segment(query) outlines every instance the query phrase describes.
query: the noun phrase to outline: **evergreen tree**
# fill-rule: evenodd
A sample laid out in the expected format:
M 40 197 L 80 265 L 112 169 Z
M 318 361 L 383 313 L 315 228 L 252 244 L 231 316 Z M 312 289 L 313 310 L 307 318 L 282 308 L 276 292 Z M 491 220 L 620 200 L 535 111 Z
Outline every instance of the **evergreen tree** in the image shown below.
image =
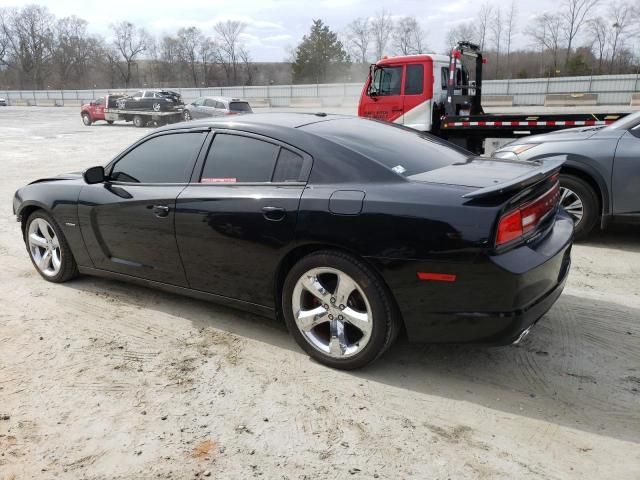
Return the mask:
M 324 25 L 321 19 L 314 20 L 309 34 L 305 35 L 295 51 L 295 61 L 293 65 L 293 77 L 294 83 L 323 83 L 333 80 L 343 72 L 348 60 L 348 56 L 341 41 L 338 40 L 337 34 L 331 31 L 328 26 Z

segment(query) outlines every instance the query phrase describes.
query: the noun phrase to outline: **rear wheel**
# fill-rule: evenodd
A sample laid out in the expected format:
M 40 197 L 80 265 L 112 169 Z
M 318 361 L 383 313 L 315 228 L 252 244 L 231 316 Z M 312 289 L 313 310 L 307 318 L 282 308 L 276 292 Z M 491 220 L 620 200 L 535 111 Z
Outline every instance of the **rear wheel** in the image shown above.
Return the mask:
M 133 119 L 133 123 L 135 127 L 140 128 L 144 127 L 146 123 L 143 117 L 139 115 L 135 115 Z
M 560 184 L 561 192 L 560 203 L 567 213 L 572 216 L 574 223 L 575 239 L 581 239 L 587 236 L 594 228 L 600 216 L 598 198 L 596 193 L 590 185 L 582 179 L 572 175 L 560 174 Z
M 190 121 L 192 118 L 190 113 L 188 109 L 187 111 L 186 108 L 183 112 L 183 117 L 185 121 Z
M 355 257 L 336 251 L 320 251 L 305 257 L 293 266 L 286 278 L 282 294 L 282 310 L 289 330 L 300 347 L 319 362 L 330 367 L 348 370 L 362 367 L 374 361 L 386 351 L 396 338 L 399 326 L 392 300 L 385 287 L 369 267 Z
M 109 125 L 113 125 L 114 121 L 112 120 L 108 120 L 106 121 Z
M 65 238 L 54 219 L 44 211 L 40 210 L 30 215 L 27 221 L 24 236 L 26 246 L 33 264 L 40 275 L 47 281 L 58 283 L 64 282 L 78 275 L 77 265 Z
M 82 117 L 82 121 L 85 126 L 89 126 L 92 124 L 92 120 L 90 115 L 87 113 L 83 113 L 81 117 Z
M 155 112 L 160 112 L 162 108 L 161 104 L 158 102 L 157 102 L 153 104 L 152 107 Z

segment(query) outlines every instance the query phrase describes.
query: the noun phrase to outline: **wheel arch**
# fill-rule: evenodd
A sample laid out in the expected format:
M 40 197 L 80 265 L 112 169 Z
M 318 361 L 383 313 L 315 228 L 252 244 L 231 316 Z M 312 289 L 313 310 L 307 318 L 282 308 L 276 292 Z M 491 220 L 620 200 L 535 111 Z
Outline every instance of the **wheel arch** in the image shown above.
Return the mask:
M 348 248 L 334 244 L 320 243 L 307 243 L 299 245 L 293 248 L 281 259 L 276 270 L 274 281 L 274 302 L 276 314 L 279 319 L 282 319 L 282 312 L 280 302 L 285 280 L 288 273 L 297 262 L 304 257 L 318 251 L 331 250 L 352 255 L 369 267 L 375 276 L 376 275 L 387 292 L 398 319 L 400 320 L 401 327 L 404 331 L 405 326 L 403 317 L 392 292 L 381 273 L 374 263 L 363 257 L 356 252 Z
M 598 197 L 600 214 L 603 219 L 611 213 L 609 192 L 605 182 L 598 173 L 591 170 L 591 169 L 580 164 L 576 164 L 572 162 L 568 162 L 563 165 L 560 171 L 561 174 L 572 175 L 586 182 L 594 191 Z
M 45 205 L 38 202 L 31 202 L 22 206 L 17 213 L 21 223 L 21 228 L 23 235 L 25 231 L 27 219 L 37 210 L 42 210 L 51 215 L 51 212 L 47 209 Z

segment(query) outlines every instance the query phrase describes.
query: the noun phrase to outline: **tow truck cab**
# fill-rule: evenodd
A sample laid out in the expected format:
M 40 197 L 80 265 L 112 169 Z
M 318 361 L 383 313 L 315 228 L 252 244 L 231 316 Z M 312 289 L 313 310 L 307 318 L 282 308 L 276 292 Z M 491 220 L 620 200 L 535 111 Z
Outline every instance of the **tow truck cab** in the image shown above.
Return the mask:
M 462 44 L 452 51 L 452 56 L 432 54 L 386 57 L 371 66 L 369 75 L 361 94 L 358 110 L 358 116 L 374 118 L 401 124 L 420 131 L 439 131 L 440 118 L 446 113 L 467 115 L 481 113 L 479 93 L 480 89 L 482 57 L 474 46 Z M 470 71 L 458 60 L 463 55 L 471 54 L 479 60 L 480 72 L 476 65 L 476 82 L 470 82 Z

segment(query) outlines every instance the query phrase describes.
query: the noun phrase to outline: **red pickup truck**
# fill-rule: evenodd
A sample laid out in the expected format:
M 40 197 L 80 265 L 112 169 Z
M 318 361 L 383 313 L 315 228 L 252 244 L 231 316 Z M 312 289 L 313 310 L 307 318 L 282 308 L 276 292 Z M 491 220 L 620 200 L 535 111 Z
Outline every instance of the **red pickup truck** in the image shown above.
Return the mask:
M 81 117 L 84 125 L 88 126 L 97 121 L 105 121 L 111 125 L 115 121 L 122 120 L 128 122 L 132 121 L 136 127 L 143 127 L 153 123 L 158 126 L 170 123 L 179 122 L 182 118 L 182 109 L 166 111 L 123 109 L 119 108 L 118 104 L 118 100 L 126 97 L 121 94 L 112 94 L 99 98 L 81 106 Z

